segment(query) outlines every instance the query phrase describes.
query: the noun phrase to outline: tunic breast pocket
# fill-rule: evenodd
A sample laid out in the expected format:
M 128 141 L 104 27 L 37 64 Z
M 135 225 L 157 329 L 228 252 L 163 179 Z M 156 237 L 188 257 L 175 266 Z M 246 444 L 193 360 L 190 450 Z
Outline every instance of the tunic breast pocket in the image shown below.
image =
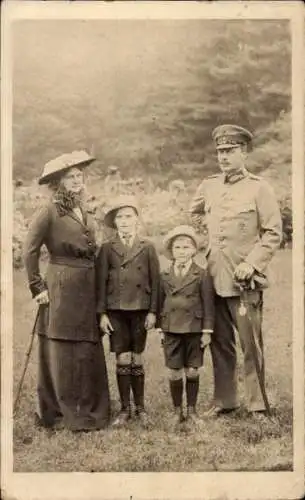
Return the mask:
M 238 229 L 243 232 L 247 231 L 248 229 L 254 225 L 256 226 L 257 219 L 257 215 L 256 208 L 255 204 L 251 203 L 252 204 L 246 204 L 235 206 L 234 209 L 235 214 L 234 217 L 236 221 Z

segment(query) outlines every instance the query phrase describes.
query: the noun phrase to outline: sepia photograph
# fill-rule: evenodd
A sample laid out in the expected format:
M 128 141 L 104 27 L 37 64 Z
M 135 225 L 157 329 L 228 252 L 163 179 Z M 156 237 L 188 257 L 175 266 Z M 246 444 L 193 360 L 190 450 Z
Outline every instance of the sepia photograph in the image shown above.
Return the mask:
M 11 475 L 25 477 L 30 473 L 88 473 L 91 479 L 112 473 L 196 473 L 207 474 L 236 473 L 260 473 L 296 473 L 304 457 L 296 453 L 296 433 L 303 442 L 303 428 L 297 426 L 301 406 L 296 407 L 297 372 L 304 373 L 301 355 L 296 359 L 296 341 L 303 351 L 302 313 L 303 291 L 299 287 L 298 310 L 294 301 L 303 269 L 298 238 L 302 233 L 302 206 L 303 166 L 295 155 L 297 106 L 294 95 L 296 43 L 292 18 L 298 11 L 262 16 L 213 16 L 200 5 L 193 15 L 146 15 L 134 6 L 136 15 L 120 15 L 105 8 L 106 15 L 54 15 L 21 15 L 10 19 L 6 90 L 9 144 L 6 164 L 2 163 L 2 244 L 7 236 L 11 256 L 2 258 L 2 268 L 8 264 L 2 278 L 2 334 L 5 320 L 11 329 L 10 340 L 2 340 L 2 367 L 10 367 L 10 398 L 6 400 L 7 448 L 11 448 Z M 123 487 L 122 498 L 164 498 L 151 481 L 143 497 Z M 199 493 L 190 478 L 186 491 L 194 498 L 216 498 L 215 486 Z M 226 486 L 219 494 L 226 498 L 264 498 L 228 491 Z M 107 490 L 89 498 L 115 498 L 115 493 Z M 7 392 L 2 368 L 2 398 Z M 166 498 L 191 498 L 173 492 Z M 10 200 L 3 211 L 3 190 Z M 182 475 L 171 475 L 174 484 Z M 12 279 L 9 288 L 4 276 Z

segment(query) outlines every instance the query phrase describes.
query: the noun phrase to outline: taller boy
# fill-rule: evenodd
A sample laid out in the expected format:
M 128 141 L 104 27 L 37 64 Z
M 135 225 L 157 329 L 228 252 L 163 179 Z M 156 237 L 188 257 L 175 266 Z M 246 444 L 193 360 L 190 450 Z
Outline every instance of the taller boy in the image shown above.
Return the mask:
M 121 196 L 107 211 L 104 219 L 105 225 L 116 230 L 115 236 L 109 241 L 103 244 L 97 259 L 97 312 L 101 314 L 101 327 L 104 332 L 110 335 L 110 350 L 116 354 L 116 367 L 117 381 L 121 402 L 121 411 L 113 423 L 114 426 L 123 426 L 131 416 L 130 397 L 130 390 L 132 389 L 137 415 L 146 427 L 148 421 L 144 406 L 144 372 L 142 355 L 146 344 L 147 331 L 155 326 L 158 297 L 159 281 L 159 261 L 154 246 L 138 235 L 138 222 L 139 210 L 135 199 L 130 196 Z

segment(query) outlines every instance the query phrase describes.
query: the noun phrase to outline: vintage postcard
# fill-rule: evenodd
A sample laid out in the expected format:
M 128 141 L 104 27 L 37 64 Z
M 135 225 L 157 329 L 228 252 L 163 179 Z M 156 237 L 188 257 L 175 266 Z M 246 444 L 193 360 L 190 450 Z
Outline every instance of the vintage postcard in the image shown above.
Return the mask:
M 304 496 L 304 49 L 304 14 L 302 2 L 113 2 L 7 1 L 2 3 L 1 170 L 1 489 L 4 500 L 51 499 L 295 499 Z

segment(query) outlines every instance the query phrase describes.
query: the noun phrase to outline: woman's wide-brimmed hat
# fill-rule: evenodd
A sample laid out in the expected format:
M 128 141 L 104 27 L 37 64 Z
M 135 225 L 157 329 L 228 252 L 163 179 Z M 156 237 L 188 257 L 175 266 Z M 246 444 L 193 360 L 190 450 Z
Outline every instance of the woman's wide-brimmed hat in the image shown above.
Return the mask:
M 134 196 L 126 195 L 121 195 L 115 199 L 111 205 L 106 209 L 104 217 L 104 222 L 106 226 L 115 229 L 114 221 L 117 211 L 121 208 L 125 208 L 129 207 L 133 208 L 139 216 L 139 208 L 137 200 Z
M 45 184 L 59 177 L 61 172 L 62 173 L 72 167 L 83 168 L 87 166 L 93 162 L 96 159 L 90 155 L 86 151 L 81 150 L 77 151 L 74 151 L 70 153 L 63 154 L 48 162 L 44 165 L 43 171 L 38 181 L 39 184 Z
M 181 225 L 177 226 L 168 232 L 163 241 L 164 250 L 164 254 L 170 261 L 172 258 L 172 245 L 174 240 L 179 236 L 186 236 L 192 239 L 197 250 L 198 250 L 199 246 L 199 239 L 193 227 L 188 225 Z

